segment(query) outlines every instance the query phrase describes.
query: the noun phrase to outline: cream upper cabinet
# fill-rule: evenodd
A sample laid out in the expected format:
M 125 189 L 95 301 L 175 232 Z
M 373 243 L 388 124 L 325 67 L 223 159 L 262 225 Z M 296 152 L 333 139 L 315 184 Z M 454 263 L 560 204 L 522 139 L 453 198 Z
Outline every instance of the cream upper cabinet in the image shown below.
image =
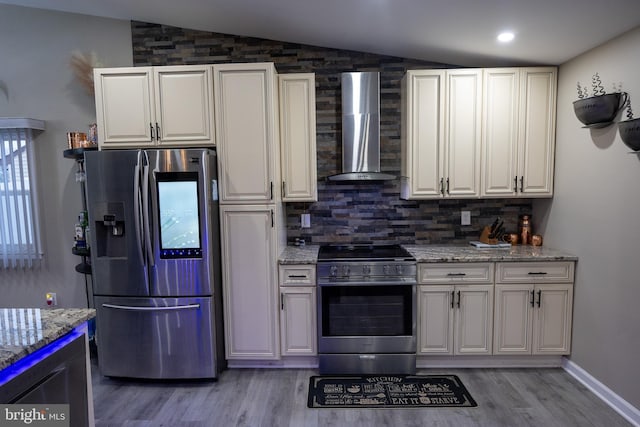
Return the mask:
M 445 70 L 413 70 L 407 72 L 402 81 L 402 100 L 401 183 L 401 199 L 419 199 L 438 198 L 442 196 L 440 183 L 443 160 L 442 147 L 444 143 L 444 98 Z
M 95 98 L 98 134 L 98 141 L 100 148 L 121 148 L 151 146 L 155 145 L 155 117 L 153 96 L 152 73 L 152 67 L 133 67 L 126 68 L 94 69 Z
M 279 75 L 280 135 L 281 168 L 282 172 L 282 201 L 287 202 L 294 202 L 298 201 L 307 202 L 317 201 L 316 127 L 315 74 L 311 73 Z
M 401 197 L 405 199 L 426 199 L 448 197 L 462 198 L 469 197 L 478 197 L 480 188 L 480 159 L 482 80 L 482 69 L 462 69 L 458 70 L 409 70 L 403 79 L 402 124 L 402 136 Z
M 277 77 L 273 63 L 233 63 L 213 65 L 216 135 L 216 139 L 219 156 L 220 202 L 224 204 L 233 203 L 271 203 L 279 199 L 280 184 L 279 179 Z
M 445 119 L 445 165 L 443 169 L 444 187 L 444 195 L 458 198 L 467 197 L 478 197 L 480 188 L 480 163 L 482 80 L 482 70 L 476 69 L 464 69 L 462 70 L 449 70 L 446 75 L 447 83 Z
M 211 70 L 211 66 L 168 66 L 154 68 L 155 105 L 156 117 L 156 138 L 159 145 L 186 145 L 190 146 L 205 145 L 213 145 L 214 141 L 213 122 L 213 98 Z
M 554 166 L 557 71 L 555 67 L 535 67 L 531 68 L 500 68 L 484 70 L 484 84 L 482 151 L 482 187 L 481 196 L 486 197 L 550 197 L 553 193 L 553 174 Z
M 214 144 L 212 104 L 212 83 L 210 66 L 168 66 L 160 67 L 103 68 L 94 70 L 95 96 L 98 131 L 98 142 L 101 149 L 165 146 L 174 147 L 210 146 Z
M 555 355 L 569 354 L 571 341 L 572 306 L 573 294 L 573 262 L 535 262 L 533 263 L 498 263 L 496 274 L 494 324 L 494 354 Z
M 276 259 L 277 255 L 276 229 L 273 222 L 274 210 L 268 205 L 221 205 L 221 241 L 223 264 L 223 284 L 225 341 L 226 357 L 231 360 L 244 359 L 278 359 L 280 347 L 278 320 L 278 284 Z

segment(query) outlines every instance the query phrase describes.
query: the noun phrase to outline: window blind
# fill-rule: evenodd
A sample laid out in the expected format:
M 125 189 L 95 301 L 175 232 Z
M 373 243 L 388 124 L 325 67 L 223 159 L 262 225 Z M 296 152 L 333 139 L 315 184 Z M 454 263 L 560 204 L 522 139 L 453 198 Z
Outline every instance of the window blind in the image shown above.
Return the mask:
M 44 129 L 44 122 L 31 119 L 0 119 L 0 268 L 33 268 L 42 257 L 39 228 L 36 186 L 36 174 L 33 147 L 33 129 Z

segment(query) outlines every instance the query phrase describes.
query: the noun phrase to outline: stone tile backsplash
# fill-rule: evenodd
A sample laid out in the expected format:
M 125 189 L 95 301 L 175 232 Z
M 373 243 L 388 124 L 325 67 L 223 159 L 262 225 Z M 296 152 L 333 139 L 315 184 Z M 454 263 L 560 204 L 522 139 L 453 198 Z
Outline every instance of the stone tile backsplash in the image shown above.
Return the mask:
M 348 71 L 381 71 L 381 171 L 398 175 L 400 172 L 400 82 L 406 70 L 424 68 L 453 68 L 446 64 L 304 45 L 199 31 L 133 21 L 131 25 L 134 60 L 134 66 L 196 64 L 231 62 L 274 62 L 279 73 L 314 72 L 316 76 L 316 85 L 318 184 L 318 201 L 314 203 L 290 203 L 286 205 L 288 241 L 303 237 L 308 243 L 364 242 L 422 244 L 464 243 L 478 238 L 483 226 L 489 224 L 499 215 L 504 219 L 506 231 L 516 231 L 519 217 L 532 211 L 531 199 L 519 199 L 404 201 L 399 199 L 399 180 L 384 183 L 350 184 L 327 183 L 325 177 L 341 172 L 341 138 L 340 73 Z M 471 210 L 472 225 L 460 226 L 460 210 Z M 300 213 L 311 213 L 311 228 L 300 229 Z

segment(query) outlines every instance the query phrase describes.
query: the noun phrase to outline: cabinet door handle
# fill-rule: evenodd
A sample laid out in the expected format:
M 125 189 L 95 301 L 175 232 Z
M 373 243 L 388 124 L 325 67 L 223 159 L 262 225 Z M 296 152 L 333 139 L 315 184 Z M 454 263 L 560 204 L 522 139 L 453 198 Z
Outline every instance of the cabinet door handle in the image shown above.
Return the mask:
M 538 290 L 537 295 L 538 293 L 538 298 L 537 305 L 539 309 L 541 305 L 541 296 L 542 290 Z
M 270 200 L 273 200 L 274 196 L 274 186 L 273 182 L 270 182 Z
M 284 294 L 282 293 L 280 294 L 281 306 L 281 310 L 284 310 Z
M 520 192 L 523 193 L 524 191 L 524 178 L 522 175 L 520 178 Z
M 159 142 L 161 138 L 160 137 L 161 134 L 160 131 L 159 125 L 156 121 L 156 138 Z
M 285 197 L 286 195 L 286 183 L 284 180 L 282 183 L 282 196 Z
M 154 130 L 153 125 L 154 124 L 150 123 L 150 127 L 151 141 L 155 140 L 154 139 Z
M 453 310 L 455 303 L 455 291 L 451 291 L 451 307 Z
M 531 297 L 530 301 L 531 307 L 534 307 L 535 305 L 535 291 L 533 290 L 531 290 Z
M 513 190 L 516 194 L 518 192 L 518 188 L 517 183 L 518 178 L 516 175 L 514 178 L 514 186 Z
M 460 308 L 461 300 L 461 291 L 457 291 L 457 296 L 458 298 L 457 303 L 457 307 Z
M 445 192 L 444 194 L 444 178 L 441 178 L 440 181 L 440 191 L 443 196 L 444 196 Z
M 271 225 L 273 229 L 275 225 L 274 217 L 274 213 L 273 209 L 269 212 L 271 212 Z
M 446 182 L 446 190 L 447 194 L 450 194 L 450 181 L 449 177 L 447 177 Z

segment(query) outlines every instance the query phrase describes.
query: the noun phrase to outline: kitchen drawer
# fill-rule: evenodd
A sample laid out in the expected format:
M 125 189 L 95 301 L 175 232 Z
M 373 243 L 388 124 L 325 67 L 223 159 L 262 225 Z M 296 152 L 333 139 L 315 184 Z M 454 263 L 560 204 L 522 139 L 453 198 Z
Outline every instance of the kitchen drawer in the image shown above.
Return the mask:
M 279 265 L 279 286 L 316 286 L 316 281 L 315 275 L 316 271 L 316 265 Z
M 574 280 L 574 262 L 560 261 L 551 261 L 549 262 L 519 262 L 497 263 L 496 278 L 496 283 L 572 283 Z
M 494 263 L 420 263 L 418 266 L 418 282 L 421 284 L 440 284 L 463 283 L 492 283 L 494 276 Z

